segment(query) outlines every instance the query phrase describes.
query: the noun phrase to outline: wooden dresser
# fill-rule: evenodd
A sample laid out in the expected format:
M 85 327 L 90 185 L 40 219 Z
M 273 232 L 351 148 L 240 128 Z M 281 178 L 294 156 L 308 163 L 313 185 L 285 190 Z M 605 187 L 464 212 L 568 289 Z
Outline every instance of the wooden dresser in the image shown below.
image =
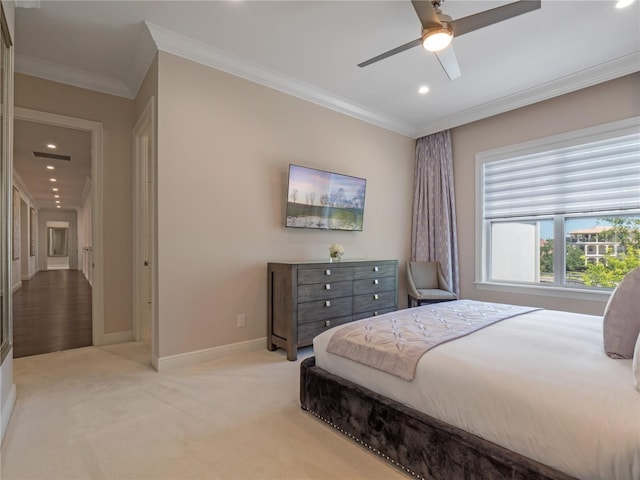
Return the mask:
M 397 310 L 397 260 L 365 260 L 357 261 L 290 263 L 268 263 L 268 329 L 267 346 L 269 350 L 275 350 L 279 347 L 287 350 L 287 360 L 296 360 L 298 347 L 311 345 L 314 337 L 326 329 L 342 324 L 368 317 Z

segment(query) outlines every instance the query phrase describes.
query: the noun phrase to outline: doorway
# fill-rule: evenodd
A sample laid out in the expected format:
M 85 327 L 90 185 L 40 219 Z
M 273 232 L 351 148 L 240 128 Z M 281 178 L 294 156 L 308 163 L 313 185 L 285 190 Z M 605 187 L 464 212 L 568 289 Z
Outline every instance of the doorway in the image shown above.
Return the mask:
M 134 250 L 133 254 L 134 272 L 133 286 L 134 308 L 134 339 L 150 345 L 151 366 L 158 370 L 158 355 L 156 350 L 158 343 L 156 323 L 157 316 L 155 271 L 156 261 L 155 227 L 156 223 L 155 168 L 155 98 L 151 97 L 133 129 L 134 151 L 134 186 L 133 190 L 134 212 Z
M 101 123 L 82 119 L 28 109 L 15 106 L 13 119 L 86 132 L 90 135 L 91 188 L 90 217 L 87 228 L 91 233 L 91 293 L 90 297 L 91 315 L 91 341 L 93 345 L 102 345 L 104 336 L 104 303 L 103 280 L 103 247 L 102 242 L 103 234 L 103 202 L 102 198 L 103 184 L 102 172 L 103 156 L 103 131 Z M 76 253 L 82 263 L 86 262 L 82 257 L 86 247 L 82 246 L 82 255 Z M 37 249 L 44 254 L 45 247 Z

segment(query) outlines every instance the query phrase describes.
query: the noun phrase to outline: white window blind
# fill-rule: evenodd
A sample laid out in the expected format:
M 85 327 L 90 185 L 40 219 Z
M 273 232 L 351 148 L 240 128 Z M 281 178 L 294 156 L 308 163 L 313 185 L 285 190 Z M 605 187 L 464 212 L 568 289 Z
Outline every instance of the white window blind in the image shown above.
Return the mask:
M 484 211 L 485 219 L 561 214 L 621 211 L 640 209 L 640 131 L 614 137 L 501 160 L 485 163 L 483 167 Z

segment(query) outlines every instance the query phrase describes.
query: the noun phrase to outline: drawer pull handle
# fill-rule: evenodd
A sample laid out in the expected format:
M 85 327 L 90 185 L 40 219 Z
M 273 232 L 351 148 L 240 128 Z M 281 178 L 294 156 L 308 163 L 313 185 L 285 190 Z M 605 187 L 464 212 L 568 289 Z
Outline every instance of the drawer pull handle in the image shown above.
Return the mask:
M 378 294 L 374 294 L 373 297 L 374 300 L 378 300 L 379 299 L 379 295 Z
M 378 279 L 374 279 L 373 283 L 374 285 L 378 285 L 379 284 L 379 280 Z
M 328 327 L 331 325 L 331 321 L 330 320 L 326 320 L 324 323 L 325 326 Z
M 325 271 L 325 275 L 329 276 L 331 275 L 331 271 L 330 269 L 326 269 Z
M 330 284 L 326 284 L 325 287 L 326 290 L 330 290 L 331 289 L 331 285 Z
M 325 303 L 325 307 L 329 307 L 331 306 L 331 302 L 328 300 L 326 300 Z
M 378 272 L 379 271 L 379 267 L 378 266 L 374 266 L 373 269 L 374 272 Z
M 373 314 L 373 316 L 377 316 L 379 314 L 378 311 L 374 311 Z

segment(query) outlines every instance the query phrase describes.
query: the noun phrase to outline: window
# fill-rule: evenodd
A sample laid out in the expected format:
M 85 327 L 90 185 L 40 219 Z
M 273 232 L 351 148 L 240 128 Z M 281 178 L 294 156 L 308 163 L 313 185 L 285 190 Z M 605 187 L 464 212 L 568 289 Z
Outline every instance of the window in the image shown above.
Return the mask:
M 561 288 L 608 289 L 615 287 L 625 274 L 640 264 L 640 117 L 489 152 L 480 153 L 477 157 L 478 204 L 477 237 L 477 280 L 481 283 Z

